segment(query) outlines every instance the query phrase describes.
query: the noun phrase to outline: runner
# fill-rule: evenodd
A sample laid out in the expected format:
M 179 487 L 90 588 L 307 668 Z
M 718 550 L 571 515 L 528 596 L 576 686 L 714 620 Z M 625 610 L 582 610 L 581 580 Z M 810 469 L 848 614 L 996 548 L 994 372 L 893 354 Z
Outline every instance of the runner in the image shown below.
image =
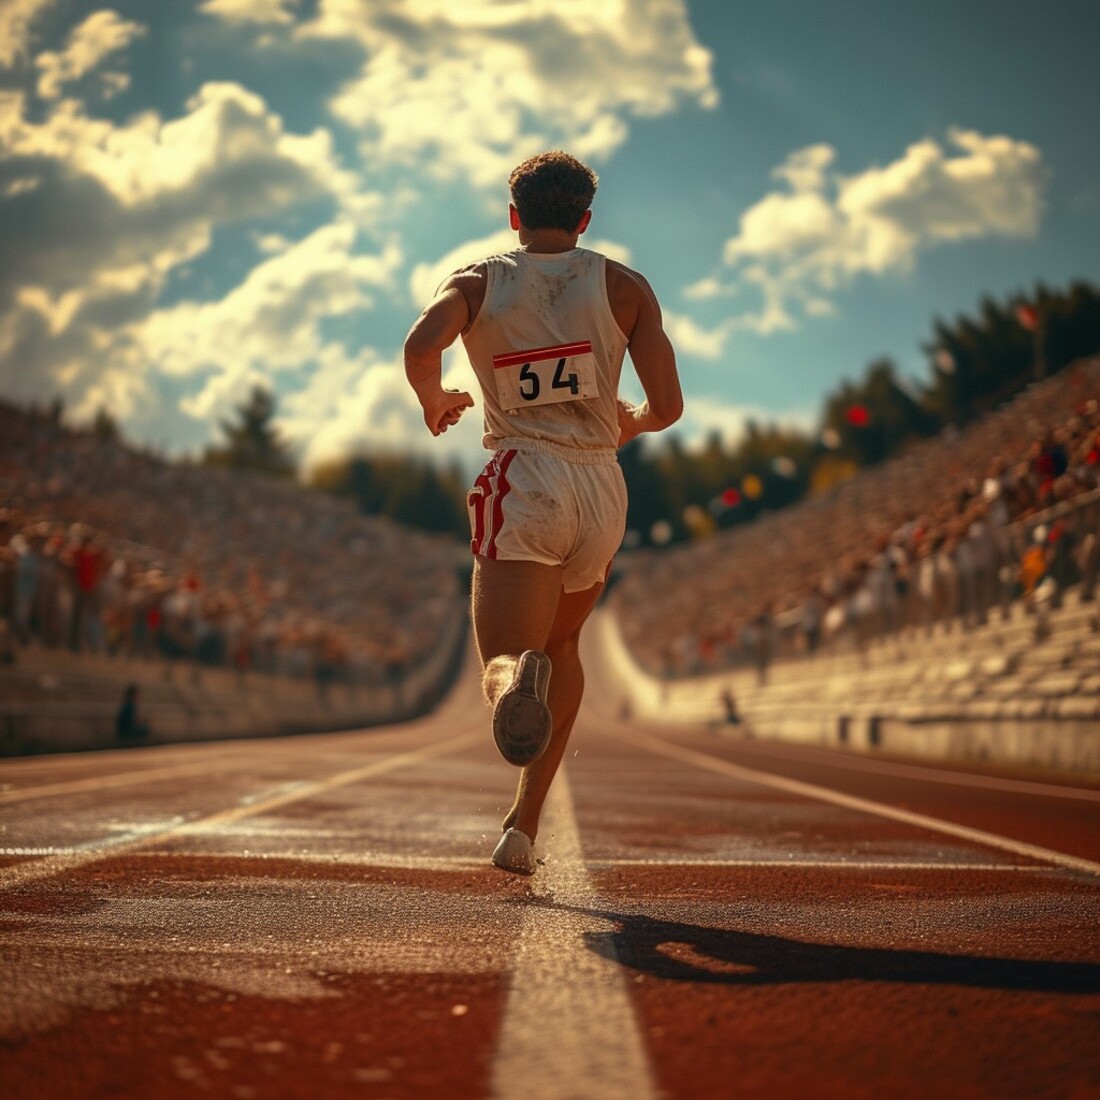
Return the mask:
M 413 326 L 405 342 L 405 369 L 433 436 L 447 431 L 474 402 L 469 393 L 446 390 L 441 385 L 441 353 L 461 335 L 478 380 L 484 405 L 484 446 L 494 453 L 468 496 L 474 559 L 472 612 L 486 698 L 493 707 L 493 735 L 505 760 L 524 768 L 492 862 L 506 870 L 530 875 L 537 868 L 533 850 L 544 800 L 560 763 L 581 702 L 584 681 L 578 650 L 580 631 L 598 599 L 625 529 L 626 489 L 615 451 L 641 433 L 661 430 L 680 418 L 683 403 L 673 349 L 663 329 L 659 304 L 646 279 L 629 268 L 577 244 L 589 224 L 597 180 L 592 170 L 559 150 L 541 154 L 520 164 L 510 176 L 509 224 L 518 234 L 519 248 L 454 272 Z M 635 407 L 617 397 L 620 371 L 628 350 L 647 399 Z

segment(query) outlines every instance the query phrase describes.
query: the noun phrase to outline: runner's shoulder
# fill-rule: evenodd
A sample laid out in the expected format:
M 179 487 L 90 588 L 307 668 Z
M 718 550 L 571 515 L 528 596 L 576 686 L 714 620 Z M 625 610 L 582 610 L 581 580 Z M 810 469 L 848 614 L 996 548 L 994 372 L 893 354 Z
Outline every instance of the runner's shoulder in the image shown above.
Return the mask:
M 484 259 L 458 269 L 451 273 L 440 287 L 441 291 L 451 286 L 472 286 L 484 282 L 487 274 L 487 263 Z
M 609 293 L 613 291 L 634 297 L 647 297 L 653 294 L 650 283 L 642 273 L 620 262 L 606 257 L 606 277 Z
M 646 303 L 655 300 L 650 284 L 641 273 L 617 261 L 607 258 L 606 263 L 606 281 L 608 300 L 612 310 L 623 331 L 629 334 L 640 311 Z
M 437 295 L 441 295 L 452 289 L 458 291 L 466 301 L 470 322 L 477 316 L 484 298 L 487 281 L 487 266 L 485 261 L 477 261 L 453 272 L 440 285 Z

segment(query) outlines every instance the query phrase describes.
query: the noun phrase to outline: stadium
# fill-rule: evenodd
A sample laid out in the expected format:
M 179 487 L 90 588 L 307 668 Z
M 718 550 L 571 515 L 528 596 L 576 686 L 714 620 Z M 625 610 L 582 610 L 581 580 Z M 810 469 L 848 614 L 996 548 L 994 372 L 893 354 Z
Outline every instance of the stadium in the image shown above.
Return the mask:
M 1079 0 L 1040 13 L 1015 3 L 738 5 L 716 0 L 470 0 L 203 0 L 177 5 L 8 0 L 0 12 L 0 1093 L 22 1100 L 149 1097 L 612 1100 L 748 1097 L 1087 1097 L 1100 1089 L 1100 196 L 1100 163 L 1083 106 L 1095 101 L 1096 10 Z

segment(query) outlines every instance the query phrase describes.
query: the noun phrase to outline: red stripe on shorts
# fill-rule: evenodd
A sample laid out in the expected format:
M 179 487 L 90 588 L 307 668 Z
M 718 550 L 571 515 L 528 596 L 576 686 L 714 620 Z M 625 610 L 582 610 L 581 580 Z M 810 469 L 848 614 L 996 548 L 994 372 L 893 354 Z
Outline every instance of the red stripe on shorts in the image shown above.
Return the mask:
M 475 554 L 490 557 L 496 557 L 496 538 L 503 521 L 502 499 L 510 490 L 506 475 L 507 469 L 515 455 L 515 450 L 498 451 L 476 479 L 472 503 L 474 527 L 470 550 Z
M 475 489 L 471 494 L 471 501 L 473 512 L 474 528 L 471 543 L 471 551 L 476 554 L 480 552 L 480 543 L 484 536 L 484 510 L 486 495 L 488 491 L 488 481 L 483 471 L 475 481 Z
M 485 558 L 496 558 L 496 538 L 500 532 L 500 528 L 504 527 L 504 499 L 511 491 L 511 487 L 508 483 L 508 467 L 516 455 L 516 451 L 504 451 L 497 456 L 497 467 L 496 492 L 493 498 L 493 529 L 489 531 L 488 544 L 485 550 Z

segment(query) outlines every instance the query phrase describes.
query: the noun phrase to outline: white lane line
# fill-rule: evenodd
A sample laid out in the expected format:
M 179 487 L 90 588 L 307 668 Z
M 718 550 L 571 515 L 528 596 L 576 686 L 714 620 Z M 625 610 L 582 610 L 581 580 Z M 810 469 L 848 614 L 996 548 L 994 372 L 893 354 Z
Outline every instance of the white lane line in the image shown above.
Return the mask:
M 491 866 L 484 854 L 476 856 L 425 856 L 373 851 L 330 853 L 274 850 L 221 852 L 210 850 L 175 851 L 144 847 L 133 854 L 135 858 L 194 860 L 198 859 L 221 860 L 228 858 L 266 863 L 285 861 L 330 866 L 349 866 L 387 870 L 421 870 L 442 872 L 480 870 L 486 870 Z
M 599 1097 L 603 1100 L 655 1100 L 656 1092 L 645 1048 L 619 966 L 585 947 L 585 934 L 613 930 L 615 923 L 588 912 L 597 899 L 582 858 L 580 838 L 564 768 L 560 770 L 552 786 L 541 836 L 551 836 L 549 858 L 530 883 L 527 907 L 516 947 L 516 959 L 493 1067 L 493 1097 L 501 1098 L 523 1097 L 527 1100 L 577 1100 L 582 1097 Z
M 835 750 L 820 749 L 814 746 L 801 746 L 797 752 L 783 751 L 787 746 L 770 744 L 758 755 L 778 757 L 785 760 L 794 760 L 812 755 L 825 766 L 958 786 L 1025 794 L 1048 798 L 1094 802 L 1100 802 L 1100 789 L 1074 787 L 1026 780 L 1017 780 L 974 773 L 950 771 L 920 765 L 859 757 Z
M 754 859 L 732 860 L 648 859 L 593 859 L 588 862 L 589 868 L 595 870 L 613 869 L 619 867 L 654 867 L 663 869 L 672 867 L 699 869 L 778 868 L 846 870 L 900 871 L 923 870 L 933 871 L 1028 872 L 1045 874 L 1054 873 L 1054 869 L 1030 864 L 998 864 L 955 862 L 917 862 L 870 860 Z
M 632 730 L 629 736 L 611 728 L 613 736 L 647 748 L 652 752 L 745 782 L 767 786 L 800 796 L 825 802 L 959 838 L 980 845 L 1008 851 L 1018 856 L 1054 864 L 1092 875 L 1100 875 L 1100 863 L 1056 851 L 871 800 L 849 795 L 824 787 L 745 767 Z
M 622 867 L 688 868 L 697 869 L 781 868 L 865 871 L 895 871 L 1006 872 L 1055 873 L 1055 869 L 1034 864 L 838 859 L 777 859 L 599 858 L 586 861 L 589 870 L 609 870 Z M 420 856 L 371 851 L 333 853 L 271 850 L 227 853 L 212 851 L 183 851 L 145 847 L 132 853 L 134 857 L 162 860 L 224 859 L 229 858 L 260 862 L 285 861 L 333 866 L 344 865 L 385 870 L 404 869 L 443 872 L 488 870 L 488 863 L 484 856 Z M 80 854 L 88 849 L 82 847 L 0 847 L 0 858 Z
M 247 758 L 243 756 L 231 756 L 220 760 L 211 759 L 193 763 L 138 770 L 127 772 L 0 791 L 0 805 L 74 793 L 93 792 L 131 785 L 170 779 L 196 772 L 222 770 L 228 765 Z
M 265 764 L 295 760 L 304 755 L 301 746 L 291 746 L 281 739 L 264 738 L 248 742 L 246 746 L 231 750 L 222 742 L 218 745 L 205 744 L 188 746 L 198 752 L 205 749 L 200 760 L 186 760 L 156 768 L 137 768 L 108 775 L 93 775 L 85 779 L 68 779 L 0 790 L 0 805 L 16 802 L 53 798 L 58 795 L 103 791 L 149 782 L 154 783 L 204 771 L 222 773 L 239 763 L 261 762 Z M 376 752 L 386 751 L 377 739 L 385 736 L 381 733 L 373 735 L 371 749 Z M 356 751 L 353 746 L 342 746 L 339 755 L 347 756 Z M 320 751 L 321 756 L 338 755 L 331 747 Z M 310 759 L 317 759 L 317 753 L 309 752 Z M 345 730 L 350 735 L 356 730 Z
M 179 825 L 184 819 L 178 816 L 170 819 L 133 825 L 110 837 L 102 837 L 69 846 L 46 846 L 21 848 L 17 847 L 0 849 L 0 855 L 16 857 L 23 856 L 55 856 L 79 864 L 103 855 L 108 855 L 137 841 L 163 836 Z
M 215 833 L 221 825 L 264 813 L 319 794 L 418 763 L 433 756 L 449 754 L 483 741 L 485 735 L 480 731 L 462 734 L 420 749 L 388 757 L 370 764 L 338 773 L 326 779 L 295 784 L 291 790 L 282 784 L 273 795 L 211 814 L 195 821 L 176 823 L 166 828 L 154 826 L 134 830 L 119 837 L 110 838 L 69 855 L 54 855 L 0 870 L 0 889 L 7 889 L 73 869 L 126 850 L 147 846 L 178 836 Z
M 329 854 L 314 852 L 292 852 L 266 851 L 232 852 L 163 850 L 144 847 L 132 853 L 133 858 L 162 861 L 206 859 L 220 861 L 228 858 L 270 864 L 276 861 L 287 861 L 300 864 L 318 864 L 324 866 L 350 866 L 386 870 L 467 871 L 475 869 L 485 870 L 488 865 L 485 856 L 444 856 L 434 857 L 373 852 Z M 87 849 L 79 847 L 46 847 L 0 848 L 0 857 L 47 856 L 70 856 L 83 854 Z

